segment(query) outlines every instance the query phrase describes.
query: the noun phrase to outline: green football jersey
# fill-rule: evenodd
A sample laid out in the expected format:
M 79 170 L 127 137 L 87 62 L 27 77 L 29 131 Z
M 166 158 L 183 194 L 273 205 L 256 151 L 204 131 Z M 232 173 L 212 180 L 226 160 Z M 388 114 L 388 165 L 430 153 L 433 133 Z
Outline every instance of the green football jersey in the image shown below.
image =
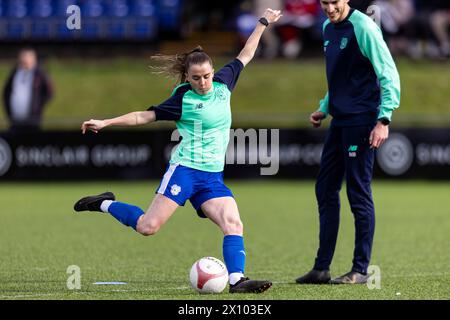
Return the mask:
M 235 59 L 217 72 L 213 79 L 213 90 L 205 95 L 198 95 L 187 82 L 175 88 L 170 98 L 158 106 L 153 106 L 148 110 L 155 110 L 156 120 L 174 120 L 182 138 L 178 146 L 171 156 L 170 164 L 178 164 L 195 169 L 210 172 L 221 172 L 224 168 L 232 120 L 230 103 L 232 91 L 244 66 L 239 60 Z

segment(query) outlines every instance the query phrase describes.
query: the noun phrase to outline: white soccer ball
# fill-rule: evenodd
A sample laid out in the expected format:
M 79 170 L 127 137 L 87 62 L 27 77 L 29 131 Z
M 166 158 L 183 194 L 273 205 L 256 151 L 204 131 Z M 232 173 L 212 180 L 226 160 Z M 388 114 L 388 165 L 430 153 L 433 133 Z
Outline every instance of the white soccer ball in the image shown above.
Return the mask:
M 191 268 L 190 273 L 190 280 L 192 287 L 196 290 L 201 293 L 218 293 L 222 292 L 225 288 L 228 282 L 228 272 L 226 267 L 224 263 L 220 260 L 216 258 L 212 257 L 203 257 L 195 262 Z

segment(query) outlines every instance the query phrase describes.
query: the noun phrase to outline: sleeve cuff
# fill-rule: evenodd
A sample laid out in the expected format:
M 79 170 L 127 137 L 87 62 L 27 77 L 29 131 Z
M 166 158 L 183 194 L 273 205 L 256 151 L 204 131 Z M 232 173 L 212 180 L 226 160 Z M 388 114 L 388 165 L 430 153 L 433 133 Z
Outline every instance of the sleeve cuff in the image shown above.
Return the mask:
M 389 110 L 385 110 L 388 108 L 381 108 L 377 119 L 379 120 L 383 119 L 387 119 L 390 123 L 391 122 L 392 114 L 392 110 L 388 109 Z
M 328 107 L 325 105 L 321 103 L 319 109 L 317 111 L 323 112 L 325 115 L 326 118 L 328 115 Z
M 156 121 L 160 120 L 158 118 L 159 109 L 158 111 L 157 107 L 153 106 L 151 106 L 146 110 L 149 111 L 154 111 L 155 113 L 155 121 Z

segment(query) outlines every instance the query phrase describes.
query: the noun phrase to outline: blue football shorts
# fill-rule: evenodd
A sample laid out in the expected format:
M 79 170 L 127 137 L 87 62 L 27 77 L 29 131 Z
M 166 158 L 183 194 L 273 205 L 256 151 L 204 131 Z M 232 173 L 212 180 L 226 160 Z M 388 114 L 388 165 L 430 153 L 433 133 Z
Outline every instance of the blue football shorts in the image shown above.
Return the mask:
M 170 164 L 167 169 L 156 192 L 165 196 L 176 202 L 179 206 L 184 206 L 185 202 L 189 199 L 192 205 L 200 217 L 207 218 L 201 209 L 201 205 L 208 200 L 221 197 L 233 197 L 231 190 L 223 183 L 223 172 L 208 172 L 190 168 L 177 164 Z

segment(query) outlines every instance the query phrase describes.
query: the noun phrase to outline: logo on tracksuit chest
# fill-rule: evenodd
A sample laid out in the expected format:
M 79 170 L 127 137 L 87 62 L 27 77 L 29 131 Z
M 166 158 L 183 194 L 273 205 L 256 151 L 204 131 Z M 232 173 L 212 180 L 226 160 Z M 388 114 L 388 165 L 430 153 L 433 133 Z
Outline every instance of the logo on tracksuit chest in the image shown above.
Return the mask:
M 346 48 L 348 43 L 348 38 L 344 37 L 341 39 L 340 48 L 342 50 Z
M 353 158 L 357 156 L 357 152 L 358 146 L 356 145 L 350 145 L 348 149 L 349 154 L 350 155 L 348 156 Z

